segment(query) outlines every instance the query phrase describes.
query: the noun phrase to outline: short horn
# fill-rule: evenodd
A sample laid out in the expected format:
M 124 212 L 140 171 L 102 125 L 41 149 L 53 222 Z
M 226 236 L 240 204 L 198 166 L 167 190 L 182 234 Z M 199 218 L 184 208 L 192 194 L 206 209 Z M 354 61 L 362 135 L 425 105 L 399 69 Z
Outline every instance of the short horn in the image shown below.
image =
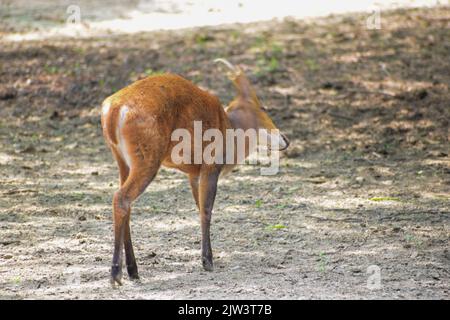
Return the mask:
M 215 63 L 222 63 L 227 67 L 234 73 L 238 73 L 240 71 L 228 61 L 224 59 L 220 58 L 214 60 Z

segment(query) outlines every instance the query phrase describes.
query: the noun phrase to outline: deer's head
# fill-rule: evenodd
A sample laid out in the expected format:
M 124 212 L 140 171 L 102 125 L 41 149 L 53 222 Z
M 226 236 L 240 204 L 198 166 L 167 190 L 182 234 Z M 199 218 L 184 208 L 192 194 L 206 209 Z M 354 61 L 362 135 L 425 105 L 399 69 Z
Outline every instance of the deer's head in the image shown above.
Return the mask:
M 271 150 L 285 150 L 289 145 L 289 141 L 284 134 L 282 134 L 268 114 L 266 109 L 260 102 L 255 92 L 248 79 L 241 68 L 233 65 L 226 60 L 222 59 L 216 59 L 215 62 L 219 62 L 224 64 L 229 69 L 228 76 L 233 83 L 237 91 L 237 95 L 236 96 L 226 109 L 226 111 L 232 123 L 245 130 L 250 129 L 255 129 L 261 134 L 267 134 L 267 141 Z

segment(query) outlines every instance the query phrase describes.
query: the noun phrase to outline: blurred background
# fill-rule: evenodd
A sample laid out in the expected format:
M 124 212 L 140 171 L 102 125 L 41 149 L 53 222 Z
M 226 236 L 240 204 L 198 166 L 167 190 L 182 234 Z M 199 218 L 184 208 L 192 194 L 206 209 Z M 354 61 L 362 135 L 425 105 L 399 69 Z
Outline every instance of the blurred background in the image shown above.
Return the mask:
M 299 0 L 258 1 L 250 0 L 139 0 L 122 1 L 116 0 L 97 1 L 45 0 L 29 1 L 21 0 L 3 0 L 0 15 L 2 25 L 9 33 L 14 32 L 40 31 L 39 33 L 29 34 L 26 38 L 55 36 L 56 35 L 84 36 L 104 34 L 106 32 L 122 32 L 131 33 L 164 29 L 175 29 L 204 26 L 211 26 L 229 23 L 244 23 L 288 17 L 299 18 L 317 17 L 333 14 L 401 8 L 424 7 L 448 3 L 442 0 L 355 0 L 339 1 L 319 0 L 315 1 Z M 72 26 L 64 27 L 70 6 L 79 6 L 82 24 L 76 28 Z M 21 39 L 24 37 L 15 37 Z

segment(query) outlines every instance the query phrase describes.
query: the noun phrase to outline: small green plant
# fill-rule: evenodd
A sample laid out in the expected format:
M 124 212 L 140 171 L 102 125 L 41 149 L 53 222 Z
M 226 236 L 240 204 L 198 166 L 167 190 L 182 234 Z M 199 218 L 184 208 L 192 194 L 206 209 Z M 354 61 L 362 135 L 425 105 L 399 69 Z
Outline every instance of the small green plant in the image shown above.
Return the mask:
M 274 225 L 269 225 L 265 228 L 268 230 L 278 230 L 285 229 L 286 227 L 285 225 L 281 224 L 276 224 Z
M 81 67 L 80 63 L 79 62 L 75 62 L 75 63 L 72 68 L 67 71 L 67 73 L 71 75 L 75 75 L 80 71 Z
M 231 37 L 234 41 L 238 40 L 239 36 L 240 38 L 241 33 L 237 30 L 233 30 L 230 35 Z
M 59 69 L 58 67 L 49 65 L 45 65 L 44 69 L 47 73 L 51 74 L 55 74 L 58 73 Z
M 276 205 L 276 208 L 279 209 L 284 209 L 289 206 L 287 205 L 289 204 L 280 204 Z
M 261 199 L 259 199 L 255 201 L 255 204 L 256 208 L 260 208 L 261 207 L 263 203 Z
M 267 43 L 267 42 L 266 38 L 262 36 L 257 36 L 259 37 L 256 37 L 252 46 L 255 47 L 259 48 L 263 48 Z
M 383 146 L 383 150 L 385 153 L 389 153 L 389 152 L 392 148 L 393 147 L 392 144 L 386 143 L 384 143 Z
M 272 43 L 271 46 L 271 50 L 270 50 L 273 55 L 279 58 L 282 56 L 283 50 L 280 44 L 276 43 Z
M 12 278 L 12 283 L 16 284 L 17 285 L 21 283 L 22 281 L 22 280 L 20 276 L 15 276 L 17 277 Z
M 313 59 L 307 59 L 306 61 L 305 59 L 305 64 L 310 71 L 315 71 L 319 70 L 319 66 L 317 62 Z
M 36 133 L 32 133 L 34 134 L 30 135 L 30 142 L 34 144 L 39 142 L 40 140 L 40 135 Z
M 410 245 L 414 246 L 418 249 L 421 249 L 423 245 L 423 241 L 419 239 L 413 235 L 409 234 L 406 234 L 404 237 L 405 241 Z
M 207 34 L 199 34 L 195 36 L 195 41 L 198 45 L 202 46 L 206 45 L 206 43 L 214 40 L 215 39 L 211 36 Z
M 257 60 L 257 69 L 256 73 L 258 77 L 263 77 L 267 75 L 267 74 L 271 74 L 279 70 L 280 65 L 279 61 L 276 57 L 266 58 L 265 57 Z
M 328 263 L 328 258 L 324 252 L 320 252 L 319 255 L 319 270 L 320 272 L 324 272 L 326 271 L 326 267 Z
M 258 77 L 262 77 L 280 70 L 280 60 L 283 55 L 283 50 L 282 46 L 277 43 L 271 42 L 265 37 L 256 37 L 253 47 L 255 48 L 258 53 L 257 65 L 258 69 L 257 68 L 256 74 Z
M 73 49 L 75 53 L 79 54 L 83 54 L 85 53 L 85 49 L 80 47 L 77 47 Z
M 277 70 L 278 70 L 279 66 L 279 62 L 277 58 L 276 57 L 272 57 L 270 60 L 269 65 L 268 63 L 268 68 L 269 72 L 273 72 Z

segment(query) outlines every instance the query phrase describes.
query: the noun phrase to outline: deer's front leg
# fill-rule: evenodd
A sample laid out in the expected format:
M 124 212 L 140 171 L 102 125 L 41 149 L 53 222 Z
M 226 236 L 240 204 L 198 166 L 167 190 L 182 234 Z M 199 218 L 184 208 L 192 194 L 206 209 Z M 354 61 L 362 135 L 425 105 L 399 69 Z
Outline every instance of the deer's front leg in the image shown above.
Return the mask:
M 210 226 L 212 211 L 216 194 L 218 178 L 220 172 L 216 167 L 209 167 L 202 168 L 200 175 L 199 188 L 199 206 L 201 223 L 202 239 L 202 262 L 203 266 L 206 271 L 213 271 L 213 262 L 210 238 Z
M 111 272 L 111 284 L 113 285 L 117 284 L 122 285 L 122 260 L 124 239 L 126 223 L 126 220 L 129 219 L 130 209 L 129 204 L 124 202 L 122 195 L 120 191 L 115 193 L 113 200 L 113 209 L 114 231 L 114 249 L 112 265 Z

